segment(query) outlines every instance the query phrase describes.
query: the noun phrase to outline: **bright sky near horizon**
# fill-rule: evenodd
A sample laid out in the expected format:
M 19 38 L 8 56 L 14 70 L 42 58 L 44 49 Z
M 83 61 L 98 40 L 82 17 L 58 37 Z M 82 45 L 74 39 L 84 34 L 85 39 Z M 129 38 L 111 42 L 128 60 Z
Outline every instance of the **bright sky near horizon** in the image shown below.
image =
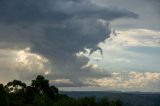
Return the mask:
M 34 79 L 36 75 L 41 74 L 50 80 L 50 84 L 56 85 L 62 90 L 88 90 L 101 90 L 131 91 L 154 92 L 160 92 L 160 15 L 160 0 L 36 0 L 32 1 L 28 0 L 1 0 L 0 3 L 0 83 L 5 83 L 14 79 L 19 79 L 29 84 L 31 79 Z

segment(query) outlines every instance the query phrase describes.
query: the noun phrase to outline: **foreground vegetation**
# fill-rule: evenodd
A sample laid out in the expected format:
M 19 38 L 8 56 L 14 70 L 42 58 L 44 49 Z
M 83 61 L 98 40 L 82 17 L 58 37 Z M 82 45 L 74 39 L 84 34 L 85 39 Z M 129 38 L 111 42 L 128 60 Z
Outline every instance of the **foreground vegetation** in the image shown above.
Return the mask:
M 8 82 L 7 85 L 0 84 L 0 106 L 122 106 L 122 102 L 119 99 L 115 100 L 108 100 L 108 98 L 106 97 L 104 97 L 97 101 L 95 97 L 87 97 L 76 99 L 63 94 L 59 94 L 58 88 L 54 87 L 56 86 L 51 86 L 49 85 L 49 81 L 42 76 L 40 75 L 38 75 L 36 79 L 32 81 L 30 86 L 26 86 L 26 84 L 18 80 L 13 80 L 12 82 Z

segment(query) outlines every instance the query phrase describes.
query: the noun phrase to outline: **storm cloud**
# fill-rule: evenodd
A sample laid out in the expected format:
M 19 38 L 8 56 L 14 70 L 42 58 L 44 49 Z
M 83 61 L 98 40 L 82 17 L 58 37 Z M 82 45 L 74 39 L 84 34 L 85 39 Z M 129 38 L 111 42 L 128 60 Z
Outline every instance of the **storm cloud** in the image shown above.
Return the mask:
M 86 48 L 93 52 L 97 50 L 101 50 L 97 45 L 105 40 L 110 37 L 111 30 L 110 25 L 111 21 L 121 18 L 136 18 L 139 16 L 135 13 L 125 9 L 113 8 L 101 7 L 93 3 L 89 0 L 13 0 L 1 0 L 0 3 L 0 49 L 5 49 L 20 50 L 29 47 L 32 53 L 38 54 L 43 56 L 49 61 L 52 68 L 51 72 L 47 74 L 48 78 L 52 79 L 53 84 L 62 85 L 56 82 L 62 82 L 56 79 L 65 79 L 63 83 L 64 86 L 88 86 L 82 81 L 86 78 L 100 78 L 110 76 L 109 72 L 100 71 L 104 69 L 99 68 L 89 67 L 81 68 L 89 63 L 89 59 L 86 55 L 77 55 L 79 52 L 86 53 Z M 27 70 L 23 75 L 32 75 L 30 74 L 26 74 Z M 69 83 L 64 84 L 67 80 Z M 27 77 L 30 78 L 30 76 Z

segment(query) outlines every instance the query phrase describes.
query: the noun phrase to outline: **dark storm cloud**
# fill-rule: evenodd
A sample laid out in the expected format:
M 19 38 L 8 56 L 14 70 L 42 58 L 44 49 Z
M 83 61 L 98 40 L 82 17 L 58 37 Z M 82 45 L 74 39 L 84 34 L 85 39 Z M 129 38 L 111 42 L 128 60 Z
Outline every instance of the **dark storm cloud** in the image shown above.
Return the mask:
M 134 13 L 127 10 L 116 9 L 112 9 L 103 7 L 100 7 L 94 4 L 93 4 L 88 0 L 43 0 L 1 0 L 0 3 L 0 20 L 1 22 L 5 22 L 9 24 L 14 23 L 30 23 L 42 21 L 47 22 L 60 22 L 70 18 L 75 18 L 73 17 L 80 18 L 97 18 L 111 20 L 122 17 L 132 17 L 136 18 L 137 16 L 138 15 Z
M 84 51 L 85 53 L 85 48 L 91 49 L 91 52 L 94 52 L 94 50 L 102 50 L 96 45 L 101 42 L 102 42 L 110 36 L 110 32 L 109 22 L 116 19 L 123 17 L 133 18 L 137 18 L 138 15 L 134 13 L 127 10 L 116 9 L 103 7 L 100 7 L 88 0 L 0 0 L 0 26 L 5 27 L 3 31 L 2 29 L 0 33 L 1 40 L 0 47 L 7 47 L 11 48 L 13 46 L 19 47 L 30 46 L 33 52 L 35 52 L 44 56 L 52 63 L 53 71 L 48 77 L 51 79 L 62 78 L 70 79 L 74 83 L 67 86 L 80 86 L 85 85 L 83 82 L 85 78 L 96 78 L 109 76 L 109 73 L 100 72 L 100 70 L 95 70 L 91 68 L 86 68 L 82 69 L 82 66 L 86 65 L 89 61 L 89 58 L 84 56 L 77 57 L 76 53 L 80 51 Z M 107 21 L 106 23 L 99 20 L 101 19 Z M 24 44 L 24 46 L 21 45 Z
M 160 1 L 158 0 L 147 0 L 148 3 L 152 4 L 153 8 L 154 8 L 158 15 L 160 15 L 160 7 L 159 9 L 160 5 Z

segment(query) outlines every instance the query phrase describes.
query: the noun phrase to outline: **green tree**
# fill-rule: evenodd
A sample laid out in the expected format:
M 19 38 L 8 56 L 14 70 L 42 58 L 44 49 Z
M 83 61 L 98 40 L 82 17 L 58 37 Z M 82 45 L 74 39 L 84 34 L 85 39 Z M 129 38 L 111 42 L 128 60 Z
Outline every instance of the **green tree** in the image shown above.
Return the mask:
M 31 85 L 34 89 L 35 87 L 35 91 L 36 90 L 38 94 L 43 94 L 47 93 L 47 92 L 49 88 L 49 81 L 45 79 L 42 75 L 38 75 L 36 79 L 34 80 L 32 80 L 32 84 Z
M 3 85 L 1 83 L 0 86 L 0 106 L 9 106 L 9 104 L 8 97 Z
M 26 84 L 18 80 L 13 80 L 12 82 L 8 82 L 6 86 L 5 87 L 6 91 L 9 93 L 20 93 L 25 92 Z
M 121 100 L 119 99 L 115 100 L 115 102 L 116 106 L 122 106 L 123 104 Z
M 9 105 L 14 106 L 22 106 L 25 99 L 26 84 L 18 80 L 13 80 L 12 82 L 8 82 L 6 86 L 5 84 L 5 89 L 7 92 L 9 96 Z
M 49 98 L 45 95 L 37 95 L 34 101 L 34 106 L 53 106 L 53 103 L 50 98 Z
M 117 100 L 113 100 L 112 99 L 111 104 L 110 106 L 123 106 L 123 104 L 121 100 L 119 99 L 115 99 Z
M 79 99 L 80 105 L 81 106 L 96 106 L 96 101 L 94 96 L 90 97 L 86 97 L 82 98 Z
M 107 97 L 102 97 L 99 101 L 98 106 L 110 106 L 110 103 Z
M 51 86 L 48 88 L 47 95 L 47 96 L 51 98 L 52 99 L 57 99 L 55 98 L 58 94 L 59 93 L 58 88 L 54 87 L 56 86 Z

